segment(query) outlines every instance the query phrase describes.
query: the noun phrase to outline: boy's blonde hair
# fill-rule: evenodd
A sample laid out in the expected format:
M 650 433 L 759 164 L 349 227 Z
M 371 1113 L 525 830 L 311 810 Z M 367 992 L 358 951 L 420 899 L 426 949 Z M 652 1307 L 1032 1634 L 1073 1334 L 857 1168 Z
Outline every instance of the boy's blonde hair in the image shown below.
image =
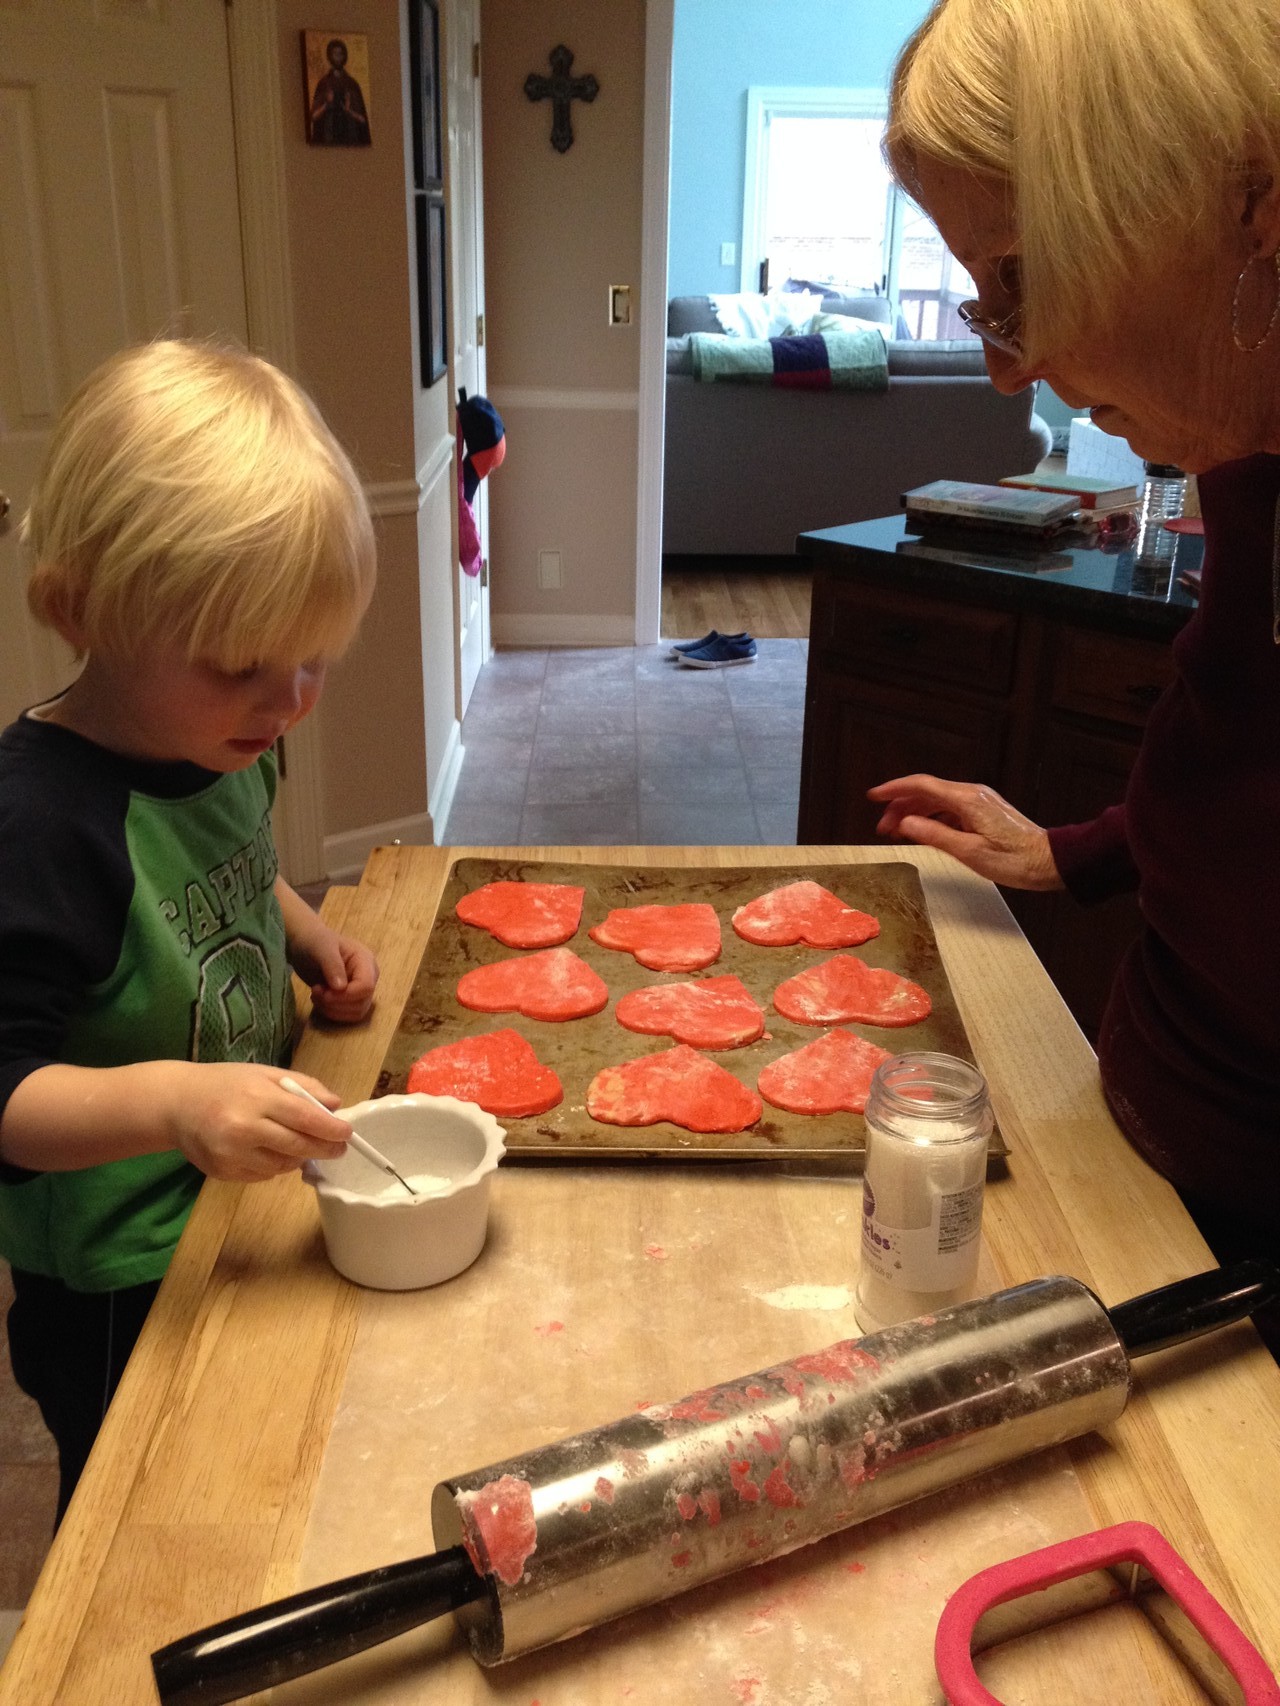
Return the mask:
M 1029 361 L 1076 341 L 1109 308 L 1198 246 L 1212 244 L 1225 198 L 1248 169 L 1274 173 L 1280 164 L 1280 7 L 1275 0 L 939 0 L 902 52 L 894 73 L 884 150 L 892 168 L 907 189 L 915 193 L 914 163 L 921 155 L 1008 180 L 1019 238 L 1025 352 Z
M 150 641 L 177 641 L 189 656 L 235 671 L 265 660 L 337 656 L 350 640 L 372 593 L 376 553 L 368 508 L 352 465 L 305 394 L 279 370 L 242 350 L 174 339 L 124 350 L 99 367 L 74 394 L 58 419 L 23 529 L 35 557 L 27 596 L 33 614 L 86 649 L 142 657 Z

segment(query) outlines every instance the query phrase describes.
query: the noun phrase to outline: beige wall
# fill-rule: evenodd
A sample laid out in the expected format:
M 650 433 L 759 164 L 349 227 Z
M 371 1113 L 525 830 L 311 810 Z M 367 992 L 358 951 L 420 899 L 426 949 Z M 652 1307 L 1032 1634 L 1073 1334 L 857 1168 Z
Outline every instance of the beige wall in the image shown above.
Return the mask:
M 313 148 L 305 140 L 299 31 L 326 25 L 308 0 L 278 0 L 285 123 L 285 166 L 298 374 L 347 449 L 370 493 L 379 535 L 379 581 L 373 605 L 353 650 L 333 673 L 318 710 L 326 840 L 356 837 L 367 826 L 425 817 L 453 729 L 453 654 L 438 638 L 452 633 L 451 568 L 453 551 L 446 465 L 432 491 L 419 498 L 416 478 L 449 431 L 447 381 L 423 392 L 418 385 L 406 154 L 407 75 L 403 7 L 388 0 L 344 0 L 339 28 L 369 37 L 371 147 Z
M 635 603 L 640 270 L 645 0 L 482 0 L 488 388 L 508 428 L 508 457 L 490 482 L 493 629 L 497 643 L 626 643 L 632 638 Z M 601 90 L 593 104 L 572 103 L 575 143 L 564 156 L 552 150 L 550 102 L 529 103 L 522 89 L 529 71 L 547 74 L 549 50 L 561 41 L 574 51 L 573 75 L 595 74 Z M 625 329 L 608 326 L 608 288 L 616 283 L 633 286 L 633 323 Z M 538 587 L 537 552 L 542 547 L 561 551 L 565 583 L 559 592 Z

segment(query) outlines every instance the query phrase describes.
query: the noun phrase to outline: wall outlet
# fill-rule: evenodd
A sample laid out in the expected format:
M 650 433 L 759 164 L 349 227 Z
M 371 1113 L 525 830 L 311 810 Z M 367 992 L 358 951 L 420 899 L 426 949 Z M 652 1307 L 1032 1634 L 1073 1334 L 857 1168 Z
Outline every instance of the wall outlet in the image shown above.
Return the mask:
M 720 265 L 725 266 L 733 266 L 736 262 L 736 244 L 732 242 L 722 242 L 720 249 Z
M 538 553 L 538 585 L 544 589 L 560 589 L 563 585 L 563 567 L 562 554 L 559 550 L 540 549 Z

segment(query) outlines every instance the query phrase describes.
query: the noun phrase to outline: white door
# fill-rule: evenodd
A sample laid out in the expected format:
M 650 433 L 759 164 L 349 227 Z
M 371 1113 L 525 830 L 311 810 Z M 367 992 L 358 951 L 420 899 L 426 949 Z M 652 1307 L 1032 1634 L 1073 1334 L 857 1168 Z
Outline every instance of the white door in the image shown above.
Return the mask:
M 116 349 L 158 334 L 221 334 L 246 341 L 246 318 L 224 0 L 186 0 L 164 7 L 151 0 L 28 0 L 0 7 L 0 488 L 11 504 L 0 527 L 0 722 L 67 683 L 72 665 L 67 649 L 27 617 L 17 531 L 54 417 L 85 374 Z
M 449 11 L 447 33 L 448 194 L 451 271 L 452 380 L 455 400 L 458 388 L 465 388 L 470 396 L 485 394 L 486 361 L 483 337 L 483 243 L 480 84 L 480 0 L 455 0 Z M 484 565 L 480 576 L 468 576 L 457 566 L 456 633 L 459 718 L 465 711 L 480 670 L 490 654 L 489 609 L 489 539 L 487 482 L 482 481 L 473 500 Z

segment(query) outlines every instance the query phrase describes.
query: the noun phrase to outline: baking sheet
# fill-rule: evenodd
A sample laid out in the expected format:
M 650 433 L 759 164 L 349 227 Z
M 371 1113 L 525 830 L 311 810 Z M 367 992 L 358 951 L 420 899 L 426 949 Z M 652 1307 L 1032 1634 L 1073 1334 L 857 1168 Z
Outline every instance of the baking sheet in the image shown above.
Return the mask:
M 737 975 L 767 1014 L 765 1034 L 744 1048 L 705 1052 L 752 1089 L 765 1064 L 824 1035 L 824 1027 L 795 1024 L 773 1011 L 771 993 L 785 979 L 830 957 L 833 950 L 803 946 L 759 947 L 736 936 L 730 921 L 735 909 L 768 890 L 801 878 L 816 882 L 880 921 L 881 935 L 851 951 L 875 966 L 888 967 L 925 987 L 933 1001 L 931 1017 L 909 1027 L 848 1026 L 893 1053 L 928 1050 L 975 1061 L 941 958 L 916 867 L 900 862 L 782 868 L 655 868 L 465 859 L 452 865 L 415 982 L 383 1064 L 374 1094 L 402 1093 L 411 1064 L 428 1049 L 510 1026 L 523 1034 L 564 1085 L 564 1101 L 541 1115 L 503 1119 L 509 1156 L 570 1159 L 649 1156 L 734 1159 L 823 1158 L 859 1164 L 865 1153 L 865 1121 L 859 1114 L 801 1115 L 765 1105 L 761 1119 L 742 1133 L 700 1135 L 666 1122 L 644 1127 L 614 1127 L 593 1120 L 584 1106 L 588 1085 L 600 1068 L 670 1048 L 674 1039 L 633 1033 L 617 1023 L 613 1010 L 620 995 L 643 986 L 725 974 Z M 609 985 L 610 1002 L 599 1014 L 567 1022 L 536 1021 L 517 1014 L 479 1013 L 463 1007 L 456 999 L 457 980 L 471 968 L 520 954 L 455 915 L 457 900 L 486 883 L 504 880 L 575 884 L 586 889 L 580 928 L 568 945 Z M 641 966 L 632 955 L 598 946 L 587 933 L 615 907 L 710 902 L 721 920 L 722 956 L 702 973 L 661 973 Z M 989 1152 L 1003 1157 L 1008 1147 L 997 1128 Z

